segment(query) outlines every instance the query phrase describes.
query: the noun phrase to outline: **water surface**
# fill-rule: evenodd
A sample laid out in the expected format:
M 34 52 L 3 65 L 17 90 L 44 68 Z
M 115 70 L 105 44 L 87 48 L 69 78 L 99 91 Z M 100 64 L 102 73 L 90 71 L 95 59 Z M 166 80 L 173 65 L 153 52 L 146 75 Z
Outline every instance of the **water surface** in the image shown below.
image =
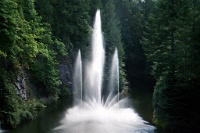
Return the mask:
M 43 110 L 39 115 L 37 119 L 27 122 L 24 123 L 19 126 L 15 129 L 5 132 L 8 133 L 70 133 L 72 132 L 68 130 L 62 131 L 64 130 L 52 130 L 55 128 L 59 126 L 61 121 L 65 115 L 67 109 L 71 108 L 72 104 L 67 100 L 63 100 L 59 102 L 60 103 L 50 105 L 50 106 Z M 133 106 L 135 110 L 139 115 L 141 117 L 146 121 L 147 121 L 151 123 L 153 109 L 152 111 L 152 101 L 151 103 L 152 97 L 152 92 L 146 91 L 135 91 L 135 95 L 133 101 Z M 96 126 L 95 123 L 87 123 L 85 124 L 89 126 L 83 126 L 83 124 L 81 128 L 80 124 L 78 129 L 77 127 L 77 132 L 74 130 L 73 129 L 73 133 L 96 133 L 94 130 L 94 132 L 91 130 L 95 128 L 89 128 Z M 153 133 L 153 131 L 149 132 L 143 131 L 139 131 L 136 133 Z M 155 133 L 164 133 L 164 131 L 162 131 L 156 130 Z M 127 132 L 129 132 L 129 128 L 127 126 Z M 108 132 L 111 133 L 115 133 L 113 132 Z M 98 126 L 97 130 L 99 128 Z M 82 132 L 79 131 L 81 130 Z
M 39 114 L 37 118 L 37 119 L 26 122 L 25 122 L 20 125 L 15 129 L 8 131 L 5 132 L 8 133 L 54 133 L 52 129 L 59 125 L 60 120 L 64 117 L 66 109 L 70 107 L 71 107 L 71 102 L 69 100 L 65 99 L 62 100 L 58 102 L 60 103 L 55 103 L 51 105 L 50 105 L 42 111 Z

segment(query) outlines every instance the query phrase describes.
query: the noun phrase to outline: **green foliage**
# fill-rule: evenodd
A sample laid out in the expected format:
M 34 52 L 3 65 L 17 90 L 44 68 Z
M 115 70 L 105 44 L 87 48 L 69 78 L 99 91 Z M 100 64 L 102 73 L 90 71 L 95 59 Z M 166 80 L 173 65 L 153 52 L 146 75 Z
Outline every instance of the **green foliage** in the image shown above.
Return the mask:
M 15 56 L 15 54 L 16 54 L 22 50 L 17 46 L 16 47 L 15 43 L 17 39 L 17 29 L 19 29 L 19 27 L 17 23 L 19 20 L 19 15 L 17 11 L 17 3 L 10 1 L 9 1 L 4 0 L 0 2 L 0 34 L 1 38 L 0 39 L 0 48 L 1 54 L 0 58 L 3 68 L 3 66 L 11 70 L 15 69 L 14 68 L 12 63 L 15 61 L 16 62 L 18 62 Z
M 152 69 L 152 73 L 157 81 L 155 88 L 153 99 L 154 115 L 154 123 L 162 127 L 169 129 L 173 131 L 184 132 L 196 130 L 199 130 L 198 124 L 199 122 L 199 116 L 197 112 L 199 112 L 199 104 L 198 104 L 200 92 L 199 91 L 199 83 L 195 82 L 199 80 L 198 72 L 199 68 L 195 65 L 199 63 L 199 60 L 192 60 L 200 54 L 194 49 L 194 45 L 198 47 L 200 42 L 193 38 L 194 28 L 200 23 L 196 23 L 198 18 L 194 18 L 193 16 L 199 13 L 199 9 L 195 8 L 198 1 L 192 2 L 186 0 L 180 1 L 176 1 L 172 0 L 168 1 L 164 0 L 160 0 L 156 2 L 156 6 L 155 11 L 150 15 L 148 20 L 145 25 L 145 30 L 142 42 L 147 58 L 151 64 Z
M 191 130 L 193 131 L 199 129 L 198 125 L 199 121 L 198 113 L 199 111 L 199 103 L 198 105 L 200 91 L 197 87 L 199 86 L 199 83 L 195 83 L 195 84 L 191 82 L 191 78 L 189 81 L 188 77 L 184 77 L 185 75 L 186 74 L 182 74 L 182 79 L 176 79 L 177 76 L 173 77 L 169 75 L 164 77 L 158 81 L 155 87 L 154 96 L 153 102 L 155 116 L 154 120 L 153 120 L 155 124 L 173 131 L 187 131 Z M 184 125 L 184 129 L 182 129 L 183 124 Z
M 73 1 L 57 0 L 52 0 L 48 1 L 42 0 L 1 0 L 0 5 L 0 70 L 2 74 L 0 75 L 1 81 L 0 85 L 1 92 L 0 97 L 1 104 L 0 113 L 1 123 L 6 127 L 14 127 L 22 121 L 35 118 L 37 115 L 38 109 L 43 106 L 33 97 L 27 101 L 22 100 L 22 98 L 16 95 L 14 83 L 21 70 L 24 69 L 31 75 L 31 81 L 37 92 L 39 98 L 48 99 L 48 102 L 57 100 L 59 97 L 67 94 L 66 87 L 66 83 L 61 83 L 58 67 L 59 61 L 67 56 L 67 51 L 71 50 L 71 48 L 82 48 L 88 43 L 89 27 L 88 22 L 90 18 L 89 15 L 94 8 L 100 4 L 100 1 L 80 0 Z M 92 3 L 97 3 L 91 8 L 88 6 Z
M 90 7 L 89 9 L 89 6 L 91 1 L 89 0 L 83 0 L 85 1 L 79 0 L 74 1 L 58 0 L 50 1 L 46 2 L 45 0 L 36 0 L 36 8 L 39 14 L 43 17 L 43 21 L 50 23 L 52 30 L 54 35 L 58 38 L 65 44 L 65 48 L 68 50 L 72 48 L 73 47 L 78 48 L 82 48 L 82 44 L 86 44 L 88 41 L 89 23 L 88 25 Z M 44 5 L 46 5 L 45 7 L 44 9 Z
M 143 32 L 145 29 L 144 25 L 150 13 L 153 12 L 153 5 L 154 7 L 152 0 L 145 0 L 145 3 L 140 0 L 133 0 L 135 1 L 126 0 L 120 1 L 122 0 L 116 0 L 116 7 L 117 14 L 120 20 L 121 24 L 122 40 L 124 44 L 125 58 L 125 66 L 127 73 L 127 77 L 132 87 L 141 88 L 143 88 L 144 86 L 141 87 L 141 84 L 144 85 L 147 84 L 147 86 L 151 86 L 147 82 L 151 83 L 150 80 L 153 80 L 152 76 L 150 76 L 149 71 L 149 65 L 146 60 L 146 58 L 144 54 L 144 49 L 143 51 L 142 45 L 140 41 L 143 35 Z
M 3 128 L 11 128 L 15 127 L 21 122 L 28 119 L 32 119 L 36 118 L 38 111 L 45 107 L 40 102 L 33 99 L 34 100 L 23 101 L 20 97 L 16 95 L 16 89 L 12 81 L 12 75 L 6 70 L 2 68 L 0 68 L 0 74 L 1 72 L 0 79 L 0 99 L 1 103 L 0 108 L 0 116 L 1 124 Z
M 9 74 L 6 70 L 1 68 L 0 71 L 1 75 L 0 76 L 0 99 L 1 103 L 0 110 L 0 118 L 2 127 L 7 128 L 15 127 L 21 122 L 27 119 L 33 119 L 37 116 L 38 110 L 39 110 L 44 107 L 41 103 L 35 100 L 31 100 L 27 101 L 22 100 L 21 98 L 16 95 L 16 91 Z
M 160 127 L 167 128 L 168 124 L 167 118 L 166 114 L 168 114 L 164 110 L 166 107 L 166 98 L 165 100 L 164 96 L 165 98 L 164 93 L 166 91 L 167 87 L 166 83 L 166 79 L 165 78 L 167 77 L 162 77 L 157 83 L 155 88 L 153 98 L 155 99 L 153 99 L 154 115 L 154 120 L 153 118 L 154 123 L 160 126 Z M 157 117 L 157 114 L 159 114 L 159 117 Z
M 31 120 L 36 118 L 38 114 L 38 110 L 39 111 L 45 107 L 45 106 L 38 101 L 34 99 L 35 100 L 30 100 L 25 102 L 23 101 L 19 101 L 23 103 L 24 104 L 21 104 L 19 109 L 21 122 L 28 120 Z
M 0 70 L 2 74 L 0 76 L 1 81 L 0 86 L 1 91 L 0 98 L 1 104 L 0 113 L 0 117 L 3 127 L 8 128 L 14 127 L 22 121 L 28 119 L 32 119 L 36 117 L 40 105 L 41 108 L 42 106 L 39 101 L 31 100 L 26 101 L 22 100 L 20 96 L 17 96 L 14 84 L 15 79 L 16 80 L 17 76 L 22 69 L 26 69 L 28 73 L 32 73 L 32 77 L 35 85 L 38 89 L 40 96 L 53 97 L 51 98 L 57 101 L 60 90 L 61 83 L 57 67 L 58 63 L 57 59 L 59 55 L 66 55 L 64 43 L 57 38 L 52 35 L 51 29 L 49 23 L 44 23 L 40 20 L 42 19 L 37 13 L 34 6 L 34 0 L 21 1 L 9 0 L 2 0 L 0 3 L 0 64 Z
M 9 127 L 13 127 L 19 124 L 20 120 L 20 117 L 18 109 L 19 104 L 18 103 L 18 97 L 16 97 L 15 92 L 14 86 L 11 82 L 11 77 L 10 79 L 8 72 L 7 74 L 6 70 L 1 68 L 0 71 L 1 75 L 0 76 L 0 99 L 1 103 L 0 110 L 0 116 L 1 124 L 3 125 L 7 125 Z
M 56 64 L 57 65 L 54 58 L 50 57 L 51 56 L 47 57 L 42 55 L 38 55 L 39 61 L 35 61 L 31 66 L 32 75 L 34 76 L 35 81 L 41 95 L 42 94 L 44 96 L 55 96 L 57 97 L 59 93 L 59 87 L 61 84 L 61 82 L 58 76 L 58 70 L 55 69 Z M 46 63 L 43 63 L 44 62 Z
M 89 0 L 91 1 L 90 4 L 90 14 L 91 18 L 94 18 L 95 16 L 95 12 L 96 14 L 97 9 L 102 9 L 102 0 Z M 91 19 L 91 25 L 93 21 Z
M 119 74 L 120 72 L 120 87 L 122 90 L 127 87 L 126 72 L 125 74 L 124 65 L 124 48 L 121 36 L 120 22 L 117 16 L 115 9 L 115 4 L 113 0 L 109 0 L 105 3 L 105 7 L 103 10 L 103 30 L 105 35 L 106 49 L 106 57 L 107 63 L 105 64 L 110 64 L 112 57 L 111 57 L 113 54 L 116 47 L 118 49 L 119 61 L 119 65 L 120 69 Z M 108 68 L 110 68 L 111 67 L 107 66 L 106 70 L 109 71 Z

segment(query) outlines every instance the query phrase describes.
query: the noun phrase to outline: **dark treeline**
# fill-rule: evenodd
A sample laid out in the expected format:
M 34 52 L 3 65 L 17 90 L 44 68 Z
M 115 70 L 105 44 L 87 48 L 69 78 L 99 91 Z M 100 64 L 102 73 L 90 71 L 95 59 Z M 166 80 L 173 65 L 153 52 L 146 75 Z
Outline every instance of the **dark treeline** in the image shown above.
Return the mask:
M 37 111 L 50 101 L 55 101 L 69 93 L 69 85 L 61 79 L 62 71 L 58 66 L 64 62 L 68 57 L 72 58 L 73 52 L 80 48 L 83 52 L 83 55 L 86 56 L 89 46 L 93 20 L 97 8 L 101 8 L 102 24 L 106 47 L 106 72 L 112 55 L 116 46 L 118 48 L 120 65 L 120 87 L 122 91 L 130 85 L 130 93 L 132 88 L 154 88 L 153 99 L 154 116 L 153 121 L 154 124 L 172 131 L 184 132 L 192 131 L 199 128 L 200 118 L 199 111 L 200 113 L 200 75 L 200 42 L 199 38 L 200 34 L 200 0 L 147 0 L 143 1 L 139 0 L 1 0 L 0 3 L 0 102 L 0 122 L 4 128 L 11 128 L 28 119 L 32 119 L 36 117 Z M 26 78 L 27 98 L 16 94 L 16 88 L 18 80 Z
M 50 24 L 42 22 L 42 18 L 38 14 L 35 9 L 34 0 L 1 0 L 0 3 L 0 74 L 0 122 L 3 128 L 7 128 L 14 127 L 23 121 L 27 119 L 31 119 L 35 118 L 39 109 L 43 107 L 43 104 L 35 98 L 41 96 L 46 98 L 50 96 L 52 101 L 56 100 L 61 93 L 61 90 L 67 88 L 62 88 L 62 83 L 60 79 L 59 74 L 57 67 L 58 61 L 57 59 L 59 55 L 66 55 L 66 49 L 64 44 L 60 39 L 53 35 Z M 35 87 L 29 85 L 29 81 L 32 79 Z M 22 82 L 20 87 L 19 82 Z M 32 89 L 36 87 L 36 90 Z M 29 79 L 26 77 L 30 77 Z M 21 91 L 25 90 L 25 92 Z
M 90 11 L 88 1 L 82 1 L 48 0 L 50 1 L 42 0 L 1 0 L 0 3 L 0 75 L 0 123 L 2 128 L 7 128 L 16 127 L 19 123 L 29 119 L 34 119 L 37 115 L 38 110 L 45 106 L 43 105 L 53 101 L 57 101 L 61 96 L 67 95 L 68 91 L 66 83 L 61 80 L 61 72 L 58 68 L 58 65 L 64 62 L 70 50 L 74 47 L 78 47 L 80 43 L 85 44 L 89 34 L 89 23 L 88 25 Z
M 200 100 L 200 83 L 199 85 L 200 75 L 199 77 L 200 69 L 199 65 L 200 61 L 200 43 L 199 38 L 200 34 L 199 30 L 200 26 L 200 17 L 199 19 L 200 11 L 200 5 L 199 0 L 156 0 L 153 5 L 154 9 L 148 17 L 144 28 L 143 37 L 141 40 L 147 58 L 151 65 L 153 75 L 156 80 L 156 84 L 154 88 L 153 100 L 154 114 L 154 123 L 165 128 L 175 131 L 182 132 L 190 132 L 194 130 L 200 129 L 199 125 L 200 121 L 200 114 L 199 116 L 200 106 L 199 102 Z

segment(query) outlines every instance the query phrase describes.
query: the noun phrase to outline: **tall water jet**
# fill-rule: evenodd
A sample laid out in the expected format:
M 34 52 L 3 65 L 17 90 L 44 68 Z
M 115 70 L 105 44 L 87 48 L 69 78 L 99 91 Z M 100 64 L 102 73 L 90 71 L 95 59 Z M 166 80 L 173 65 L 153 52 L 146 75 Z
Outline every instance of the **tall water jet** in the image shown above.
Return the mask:
M 105 54 L 105 53 L 103 45 L 103 37 L 101 27 L 101 21 L 100 10 L 97 10 L 95 20 L 93 27 L 94 28 L 92 36 L 92 45 L 91 58 L 86 67 L 86 69 L 85 85 L 85 100 L 88 101 L 92 100 L 93 102 L 94 100 L 98 103 L 102 102 L 101 101 L 102 80 L 104 66 Z
M 82 82 L 82 71 L 82 66 L 80 51 L 79 51 L 75 67 L 74 78 L 74 83 L 75 93 L 75 99 L 80 99 L 82 103 L 81 105 L 76 103 L 72 108 L 68 109 L 64 117 L 61 122 L 61 125 L 55 128 L 55 130 L 61 130 L 62 133 L 66 132 L 67 133 L 107 133 L 119 133 L 126 132 L 124 133 L 143 132 L 152 132 L 154 129 L 154 127 L 145 123 L 148 123 L 145 121 L 135 113 L 134 109 L 126 107 L 129 102 L 128 98 L 119 99 L 119 68 L 118 53 L 116 48 L 112 60 L 110 74 L 110 82 L 107 89 L 109 94 L 108 99 L 103 102 L 101 92 L 102 88 L 104 67 L 105 54 L 103 42 L 103 37 L 101 29 L 101 22 L 100 11 L 98 10 L 96 14 L 93 30 L 91 52 L 91 58 L 84 62 L 84 78 Z M 80 93 L 76 93 L 76 89 L 80 91 Z M 84 85 L 82 90 L 82 83 L 85 84 Z
M 119 89 L 119 67 L 118 52 L 117 48 L 116 47 L 112 58 L 112 59 L 110 71 L 109 84 L 107 91 L 108 95 L 109 94 L 106 100 L 105 105 L 107 107 L 111 106 L 117 102 L 119 102 L 119 94 L 120 96 Z
M 74 71 L 73 82 L 73 96 L 74 94 L 73 101 L 74 105 L 78 104 L 81 100 L 82 102 L 83 97 L 82 99 L 82 66 L 81 53 L 79 49 L 78 54 L 79 55 L 77 55 L 74 67 Z

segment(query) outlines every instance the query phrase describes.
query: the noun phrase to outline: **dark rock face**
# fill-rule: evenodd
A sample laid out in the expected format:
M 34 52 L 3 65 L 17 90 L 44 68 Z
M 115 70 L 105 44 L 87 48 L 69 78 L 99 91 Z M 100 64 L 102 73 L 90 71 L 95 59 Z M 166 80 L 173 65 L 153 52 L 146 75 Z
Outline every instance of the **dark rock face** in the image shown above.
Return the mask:
M 17 95 L 21 97 L 22 99 L 27 100 L 28 100 L 30 96 L 29 91 L 29 83 L 28 83 L 29 81 L 28 76 L 25 70 L 23 68 L 19 73 L 15 82 L 16 83 L 14 83 Z
M 31 78 L 31 74 L 30 76 L 28 72 L 24 67 L 19 73 L 15 81 L 14 82 L 16 93 L 19 96 L 23 99 L 26 100 L 30 99 L 33 92 L 36 92 L 34 83 Z M 72 78 L 73 72 L 73 68 L 72 61 L 70 57 L 71 56 L 63 56 L 59 58 L 58 71 L 59 69 L 60 79 L 64 86 L 65 87 L 68 89 L 69 93 L 72 93 L 72 82 L 73 76 Z
M 61 57 L 59 58 L 59 62 L 58 69 L 60 73 L 60 78 L 63 84 L 66 85 L 70 93 L 71 91 L 72 93 L 72 80 L 73 70 L 72 61 L 69 56 L 64 56 L 66 57 Z

